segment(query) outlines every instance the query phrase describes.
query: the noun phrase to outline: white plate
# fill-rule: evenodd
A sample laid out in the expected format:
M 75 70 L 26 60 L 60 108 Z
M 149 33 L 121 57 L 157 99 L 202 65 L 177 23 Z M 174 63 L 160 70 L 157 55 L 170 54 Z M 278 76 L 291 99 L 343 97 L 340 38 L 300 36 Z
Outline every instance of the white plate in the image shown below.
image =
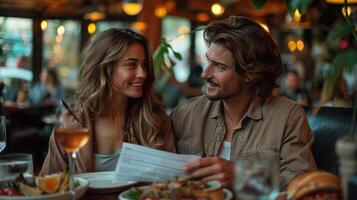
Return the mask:
M 224 189 L 224 198 L 225 196 L 224 200 L 231 200 L 233 199 L 233 195 L 231 191 L 227 189 Z M 128 198 L 127 199 L 127 195 L 130 190 L 130 189 L 127 190 L 121 193 L 118 197 L 119 200 L 133 200 Z M 146 188 L 149 186 L 144 186 L 142 187 L 138 187 L 142 189 L 144 188 Z
M 76 177 L 79 177 L 85 179 L 89 181 L 89 192 L 94 193 L 111 193 L 121 191 L 126 189 L 131 185 L 135 184 L 137 182 L 119 183 L 113 184 L 114 171 L 106 171 L 104 172 L 96 172 L 80 174 L 77 174 Z
M 57 193 L 51 194 L 42 195 L 32 196 L 6 196 L 0 195 L 0 200 L 59 200 L 70 199 L 69 193 L 68 191 L 66 192 Z M 80 199 L 85 193 L 88 187 L 89 182 L 87 180 L 80 178 L 75 177 L 75 180 L 79 182 L 79 187 L 76 188 L 76 199 Z

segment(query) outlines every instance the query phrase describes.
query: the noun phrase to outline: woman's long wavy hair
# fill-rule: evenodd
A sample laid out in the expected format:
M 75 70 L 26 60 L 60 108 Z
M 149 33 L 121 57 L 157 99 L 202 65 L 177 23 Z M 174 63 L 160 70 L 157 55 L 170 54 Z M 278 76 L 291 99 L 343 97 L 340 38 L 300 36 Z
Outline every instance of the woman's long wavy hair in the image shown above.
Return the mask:
M 215 21 L 206 26 L 204 33 L 204 38 L 207 45 L 209 46 L 213 43 L 218 43 L 227 49 L 232 53 L 234 61 L 234 65 L 237 72 L 242 76 L 253 82 L 257 90 L 257 95 L 264 97 L 271 95 L 273 89 L 277 87 L 276 79 L 282 74 L 283 68 L 281 60 L 279 48 L 270 35 L 257 23 L 245 17 L 237 16 L 232 16 L 223 20 Z
M 80 123 L 85 123 L 85 112 L 87 112 L 92 122 L 100 115 L 115 112 L 110 110 L 111 101 L 116 94 L 113 78 L 117 64 L 131 44 L 138 43 L 142 45 L 144 49 L 146 58 L 148 62 L 147 69 L 147 76 L 143 88 L 143 94 L 141 98 L 129 98 L 126 110 L 125 129 L 125 141 L 132 143 L 136 143 L 155 148 L 159 148 L 163 145 L 162 136 L 160 135 L 160 126 L 165 113 L 161 103 L 154 92 L 153 85 L 155 80 L 152 60 L 148 45 L 147 39 L 143 36 L 128 29 L 118 29 L 114 28 L 101 33 L 88 44 L 82 54 L 82 61 L 80 66 L 79 79 L 80 84 L 74 98 L 74 109 L 79 118 L 84 120 Z

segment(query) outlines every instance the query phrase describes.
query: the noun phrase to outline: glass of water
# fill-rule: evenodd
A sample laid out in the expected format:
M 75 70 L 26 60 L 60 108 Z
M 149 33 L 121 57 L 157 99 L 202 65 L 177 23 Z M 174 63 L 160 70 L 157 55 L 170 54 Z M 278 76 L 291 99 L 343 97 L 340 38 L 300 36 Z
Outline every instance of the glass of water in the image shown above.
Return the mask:
M 0 152 L 1 152 L 5 149 L 6 145 L 6 120 L 5 116 L 0 116 Z
M 22 174 L 27 175 L 33 175 L 33 166 L 32 155 L 30 154 L 6 154 L 4 155 L 0 155 L 0 180 L 8 180 L 15 179 L 18 175 Z
M 238 159 L 235 164 L 235 183 L 234 190 L 236 195 L 239 199 L 250 200 L 271 200 L 275 199 L 279 192 L 279 180 L 278 165 L 278 161 L 274 159 L 260 159 L 250 160 Z

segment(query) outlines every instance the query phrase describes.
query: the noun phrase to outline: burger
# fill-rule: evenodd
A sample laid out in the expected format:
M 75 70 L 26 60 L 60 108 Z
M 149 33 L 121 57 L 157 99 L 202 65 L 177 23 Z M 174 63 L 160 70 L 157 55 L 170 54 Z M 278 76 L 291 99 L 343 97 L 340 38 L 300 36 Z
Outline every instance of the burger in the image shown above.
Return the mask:
M 334 174 L 322 171 L 314 171 L 312 172 L 307 172 L 297 176 L 290 182 L 287 188 L 288 199 L 297 200 L 338 200 L 342 199 L 342 195 L 341 184 L 340 179 L 336 176 Z

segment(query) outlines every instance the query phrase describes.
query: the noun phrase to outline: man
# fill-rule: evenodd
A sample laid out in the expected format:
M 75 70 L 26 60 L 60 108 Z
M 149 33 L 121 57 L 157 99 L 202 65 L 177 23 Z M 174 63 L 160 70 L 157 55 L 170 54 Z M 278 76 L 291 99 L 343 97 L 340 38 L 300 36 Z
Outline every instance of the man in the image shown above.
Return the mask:
M 297 72 L 295 71 L 288 71 L 285 77 L 284 82 L 284 86 L 281 91 L 280 94 L 280 95 L 285 96 L 297 102 L 301 105 L 307 106 L 308 104 L 308 98 L 306 92 L 302 89 L 300 87 L 300 78 Z
M 210 23 L 205 29 L 204 38 L 208 46 L 208 51 L 206 55 L 208 65 L 200 76 L 205 80 L 207 85 L 206 94 L 192 99 L 177 108 L 172 112 L 171 117 L 176 138 L 178 152 L 185 154 L 201 154 L 203 158 L 187 163 L 184 168 L 191 178 L 199 179 L 204 182 L 217 180 L 227 187 L 232 187 L 234 175 L 234 159 L 249 159 L 276 158 L 279 162 L 279 169 L 281 177 L 282 185 L 286 185 L 294 176 L 303 171 L 311 170 L 316 168 L 310 148 L 313 140 L 311 132 L 303 109 L 293 101 L 283 97 L 273 95 L 272 90 L 277 87 L 276 80 L 282 73 L 282 64 L 278 47 L 266 31 L 258 24 L 244 17 L 233 16 L 223 20 Z

